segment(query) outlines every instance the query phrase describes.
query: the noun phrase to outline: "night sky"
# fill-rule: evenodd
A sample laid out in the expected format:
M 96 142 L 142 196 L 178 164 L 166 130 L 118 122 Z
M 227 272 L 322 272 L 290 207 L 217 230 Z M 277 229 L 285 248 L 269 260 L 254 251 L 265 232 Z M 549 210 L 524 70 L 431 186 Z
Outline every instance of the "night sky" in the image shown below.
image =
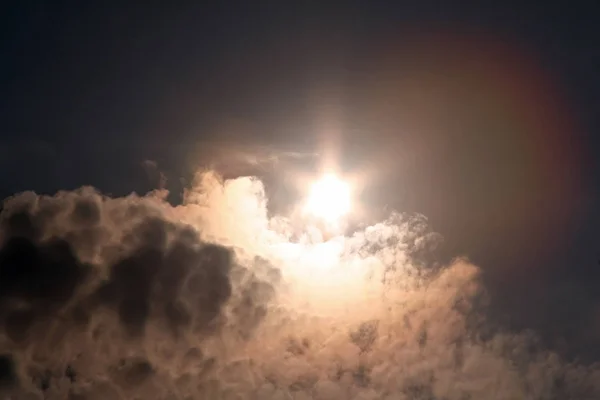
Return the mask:
M 600 119 L 600 50 L 597 24 L 600 8 L 591 2 L 498 2 L 474 6 L 451 2 L 349 1 L 340 7 L 319 2 L 199 2 L 195 5 L 108 6 L 105 2 L 20 2 L 3 7 L 0 40 L 0 193 L 3 197 L 26 190 L 49 194 L 89 184 L 110 195 L 149 191 L 158 185 L 142 166 L 145 160 L 153 160 L 166 177 L 174 204 L 195 168 L 214 161 L 213 148 L 319 153 L 324 142 L 335 142 L 343 170 L 374 169 L 360 199 L 373 210 L 386 208 L 425 214 L 434 230 L 445 236 L 445 256 L 465 255 L 481 268 L 492 297 L 492 313 L 507 330 L 535 329 L 554 347 L 563 339 L 570 343 L 565 355 L 600 362 L 600 297 L 597 291 L 600 250 L 597 245 L 600 168 L 598 160 Z

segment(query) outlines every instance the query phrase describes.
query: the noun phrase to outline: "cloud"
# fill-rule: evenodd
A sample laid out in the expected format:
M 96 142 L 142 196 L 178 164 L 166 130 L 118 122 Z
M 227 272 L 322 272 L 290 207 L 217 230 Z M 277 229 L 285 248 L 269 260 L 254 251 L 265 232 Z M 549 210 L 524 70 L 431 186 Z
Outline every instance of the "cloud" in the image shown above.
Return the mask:
M 0 391 L 15 398 L 126 399 L 140 398 L 231 399 L 523 399 L 595 398 L 600 392 L 598 367 L 565 362 L 558 354 L 544 348 L 534 332 L 510 333 L 488 323 L 488 297 L 479 268 L 460 258 L 444 266 L 432 256 L 441 238 L 430 230 L 424 217 L 392 213 L 387 219 L 348 236 L 315 243 L 307 234 L 293 236 L 286 215 L 270 216 L 263 182 L 253 177 L 226 180 L 211 171 L 197 174 L 181 205 L 171 206 L 156 195 L 110 198 L 89 187 L 45 197 L 27 191 L 6 200 L 0 218 Z
M 167 181 L 165 174 L 159 170 L 158 163 L 155 161 L 149 160 L 145 160 L 140 164 L 146 173 L 150 182 L 156 186 L 160 190 L 164 189 L 166 185 Z
M 4 354 L 0 356 L 0 387 L 4 388 L 8 386 L 8 387 L 12 386 L 17 383 L 17 379 L 16 374 L 14 362 L 10 355 Z
M 250 170 L 253 174 L 262 173 L 267 173 L 277 167 L 291 166 L 298 163 L 315 161 L 319 155 L 313 152 L 301 152 L 288 150 L 250 143 L 240 143 L 238 138 L 235 142 L 231 142 L 221 141 L 212 143 L 204 141 L 198 144 L 193 154 L 195 159 L 202 160 L 202 163 L 211 165 L 212 169 L 227 177 L 231 175 L 247 175 Z

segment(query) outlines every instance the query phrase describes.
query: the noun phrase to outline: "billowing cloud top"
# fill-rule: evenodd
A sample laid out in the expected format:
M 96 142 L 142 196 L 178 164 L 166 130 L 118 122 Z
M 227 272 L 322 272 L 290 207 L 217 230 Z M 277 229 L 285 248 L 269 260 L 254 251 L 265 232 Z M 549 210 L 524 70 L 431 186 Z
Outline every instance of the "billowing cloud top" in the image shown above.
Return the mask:
M 477 267 L 460 258 L 445 267 L 421 260 L 439 240 L 422 217 L 396 214 L 353 235 L 319 242 L 308 228 L 299 236 L 293 222 L 284 216 L 269 217 L 263 184 L 256 178 L 222 179 L 214 173 L 199 173 L 181 205 L 174 207 L 163 201 L 163 192 L 109 199 L 90 187 L 46 197 L 24 192 L 6 200 L 0 218 L 0 319 L 0 391 L 9 398 L 104 399 L 521 399 L 598 398 L 600 372 L 596 367 L 571 364 L 539 346 L 534 333 L 510 334 L 491 330 L 485 319 L 486 293 Z

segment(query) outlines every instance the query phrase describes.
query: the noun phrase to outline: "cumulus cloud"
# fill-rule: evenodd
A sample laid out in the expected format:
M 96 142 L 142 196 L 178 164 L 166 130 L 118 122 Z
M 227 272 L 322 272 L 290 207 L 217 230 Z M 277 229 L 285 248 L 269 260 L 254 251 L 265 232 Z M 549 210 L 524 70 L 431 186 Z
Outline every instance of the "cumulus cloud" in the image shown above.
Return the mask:
M 291 218 L 270 215 L 262 181 L 249 177 L 226 180 L 211 172 L 199 173 L 179 206 L 171 206 L 156 194 L 110 198 L 89 187 L 45 197 L 27 191 L 6 200 L 0 217 L 0 392 L 11 398 L 130 399 L 524 399 L 598 398 L 600 368 L 569 363 L 542 347 L 533 332 L 517 334 L 492 330 L 486 320 L 487 295 L 478 268 L 462 258 L 442 266 L 430 257 L 441 238 L 428 229 L 426 218 L 393 213 L 387 219 L 348 236 L 317 242 L 308 230 L 299 236 Z

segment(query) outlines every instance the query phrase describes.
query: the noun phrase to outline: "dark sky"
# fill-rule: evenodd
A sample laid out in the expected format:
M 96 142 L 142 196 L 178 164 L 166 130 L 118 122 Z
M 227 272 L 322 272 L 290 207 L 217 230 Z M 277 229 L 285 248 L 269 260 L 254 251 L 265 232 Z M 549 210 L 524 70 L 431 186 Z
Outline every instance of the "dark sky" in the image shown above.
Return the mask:
M 363 201 L 373 208 L 388 205 L 401 211 L 422 212 L 447 239 L 451 254 L 467 254 L 485 270 L 499 307 L 499 315 L 510 314 L 510 323 L 551 330 L 582 330 L 590 323 L 588 310 L 573 316 L 573 309 L 595 308 L 599 249 L 596 243 L 600 166 L 595 157 L 600 144 L 594 134 L 600 126 L 600 49 L 596 27 L 600 9 L 591 2 L 498 2 L 474 7 L 451 2 L 411 2 L 347 1 L 343 7 L 327 6 L 317 2 L 197 2 L 192 6 L 109 6 L 101 2 L 28 2 L 14 2 L 2 11 L 0 81 L 0 193 L 4 196 L 27 189 L 48 193 L 90 184 L 115 195 L 151 189 L 141 164 L 146 159 L 155 160 L 177 190 L 178 178 L 189 173 L 204 143 L 248 143 L 300 152 L 318 150 L 327 133 L 320 130 L 319 116 L 330 111 L 341 132 L 338 138 L 343 166 L 353 170 L 371 166 L 381 173 L 366 185 Z M 562 314 L 569 314 L 573 324 L 566 327 Z

